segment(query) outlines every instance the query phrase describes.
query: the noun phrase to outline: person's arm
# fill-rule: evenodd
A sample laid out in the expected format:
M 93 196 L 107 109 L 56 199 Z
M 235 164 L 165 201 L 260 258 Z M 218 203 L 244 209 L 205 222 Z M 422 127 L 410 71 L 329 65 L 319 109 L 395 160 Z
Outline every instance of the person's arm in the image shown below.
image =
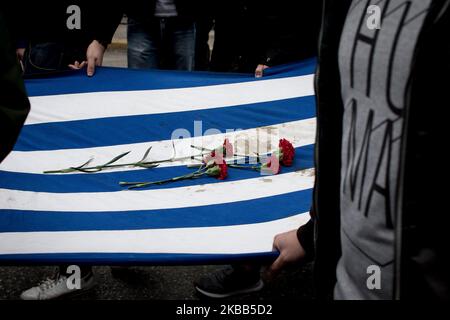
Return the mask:
M 95 72 L 95 68 L 102 65 L 103 61 L 103 57 L 107 47 L 103 44 L 97 40 L 93 40 L 89 46 L 88 47 L 86 52 L 87 66 L 87 75 L 89 76 L 93 76 Z
M 263 1 L 257 10 L 260 25 L 257 29 L 258 37 L 261 44 L 259 62 L 255 72 L 255 77 L 261 77 L 265 69 L 273 66 L 308 58 L 317 54 L 318 38 L 321 21 L 321 14 L 322 8 L 321 1 L 302 2 L 285 0 L 280 0 L 275 4 L 271 2 L 265 4 L 265 6 Z
M 108 45 L 111 43 L 113 36 L 122 19 L 124 12 L 124 8 L 115 3 L 109 7 L 94 5 L 90 8 L 91 11 L 89 15 L 89 23 L 90 33 L 92 41 L 88 47 L 86 53 L 86 63 L 80 62 L 78 66 L 76 61 L 71 67 L 74 68 L 82 68 L 86 64 L 87 66 L 87 76 L 94 76 L 96 66 L 101 66 L 103 62 L 103 57 Z
M 3 15 L 0 11 L 0 39 L 3 39 L 0 43 L 0 85 L 2 92 L 0 96 L 0 162 L 7 156 L 12 149 L 28 114 L 30 107 L 28 99 L 26 95 L 17 58 L 15 52 L 12 40 L 7 29 L 7 25 Z
M 296 234 L 299 242 L 303 248 L 305 252 L 304 260 L 310 262 L 308 261 L 313 261 L 315 256 L 315 252 L 314 235 L 315 223 L 313 218 L 312 218 L 308 221 L 309 222 L 298 229 L 297 230 Z

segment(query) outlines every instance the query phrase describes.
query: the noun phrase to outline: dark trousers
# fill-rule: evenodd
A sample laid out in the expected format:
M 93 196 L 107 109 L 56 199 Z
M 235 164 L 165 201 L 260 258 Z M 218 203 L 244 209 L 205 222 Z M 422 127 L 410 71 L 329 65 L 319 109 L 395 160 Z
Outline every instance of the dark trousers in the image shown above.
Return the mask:
M 80 62 L 86 60 L 86 54 L 87 44 L 72 45 L 56 42 L 45 42 L 43 43 L 31 43 L 25 53 L 23 64 L 24 66 L 24 75 L 32 75 L 50 73 L 60 71 L 69 70 L 68 64 L 72 64 L 76 61 Z
M 128 67 L 142 69 L 168 69 L 193 71 L 195 66 L 195 43 L 196 31 L 195 22 L 177 17 L 165 18 L 153 17 L 145 21 L 131 18 L 129 18 L 127 34 L 128 40 Z

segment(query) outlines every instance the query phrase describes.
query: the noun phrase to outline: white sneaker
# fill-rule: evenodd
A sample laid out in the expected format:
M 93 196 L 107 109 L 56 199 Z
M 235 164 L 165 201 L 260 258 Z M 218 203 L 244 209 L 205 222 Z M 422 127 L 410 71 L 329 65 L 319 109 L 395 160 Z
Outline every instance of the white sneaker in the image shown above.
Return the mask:
M 78 289 L 69 289 L 67 285 L 67 277 L 63 275 L 59 275 L 54 279 L 47 279 L 35 287 L 33 287 L 23 292 L 20 297 L 23 300 L 47 300 L 61 298 L 59 297 L 75 294 L 79 294 L 88 290 L 95 286 L 95 279 L 92 273 L 83 277 L 80 282 L 82 288 Z

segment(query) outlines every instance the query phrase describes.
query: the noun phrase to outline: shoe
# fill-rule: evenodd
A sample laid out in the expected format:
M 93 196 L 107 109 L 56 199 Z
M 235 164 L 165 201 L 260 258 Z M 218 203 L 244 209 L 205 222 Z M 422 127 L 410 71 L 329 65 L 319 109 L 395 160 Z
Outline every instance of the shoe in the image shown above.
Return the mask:
M 217 271 L 207 276 L 201 278 L 194 283 L 195 288 L 197 291 L 205 296 L 212 298 L 225 298 L 237 295 L 260 291 L 265 285 L 261 279 L 259 270 L 246 271 L 229 266 L 229 267 Z
M 23 292 L 20 297 L 23 300 L 46 300 L 55 299 L 63 297 L 71 296 L 83 293 L 91 289 L 95 286 L 95 279 L 92 272 L 81 278 L 80 285 L 81 283 L 81 289 L 68 289 L 67 284 L 68 277 L 64 275 L 58 275 L 53 279 L 47 279 L 39 284 L 38 286 L 29 289 Z

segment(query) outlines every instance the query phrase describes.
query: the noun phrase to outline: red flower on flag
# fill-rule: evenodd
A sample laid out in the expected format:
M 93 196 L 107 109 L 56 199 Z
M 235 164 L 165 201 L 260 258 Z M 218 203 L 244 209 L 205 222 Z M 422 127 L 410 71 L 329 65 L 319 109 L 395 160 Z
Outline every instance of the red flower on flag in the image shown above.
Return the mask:
M 228 167 L 222 157 L 221 159 L 217 159 L 212 162 L 208 163 L 207 168 L 206 174 L 210 176 L 215 177 L 220 180 L 223 180 L 227 178 L 228 171 Z
M 220 175 L 217 178 L 217 179 L 222 180 L 226 179 L 228 174 L 228 169 L 227 164 L 223 163 L 221 164 L 219 164 L 220 171 Z
M 285 166 L 292 166 L 295 156 L 295 150 L 292 144 L 288 140 L 284 139 L 280 139 L 279 144 L 279 155 L 281 164 Z
M 234 150 L 233 146 L 229 141 L 228 139 L 225 139 L 222 146 L 218 147 L 211 151 L 211 153 L 204 156 L 203 161 L 206 164 L 210 162 L 212 160 L 216 160 L 217 164 L 218 163 L 220 162 L 225 163 L 224 158 L 229 158 L 233 156 L 234 154 Z

